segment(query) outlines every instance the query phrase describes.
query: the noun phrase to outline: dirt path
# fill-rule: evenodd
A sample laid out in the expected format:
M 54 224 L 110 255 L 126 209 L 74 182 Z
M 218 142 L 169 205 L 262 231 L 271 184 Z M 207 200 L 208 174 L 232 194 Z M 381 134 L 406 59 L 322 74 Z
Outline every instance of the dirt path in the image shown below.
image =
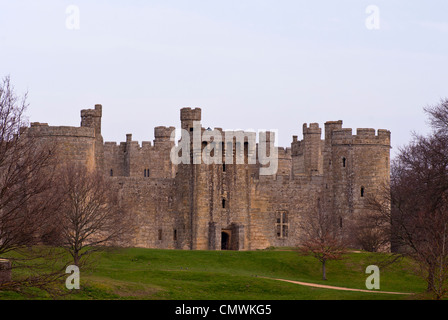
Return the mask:
M 305 286 L 309 286 L 312 287 L 330 289 L 348 291 L 366 292 L 371 293 L 395 294 L 400 295 L 409 295 L 414 293 L 391 292 L 374 290 L 361 289 L 357 289 L 341 287 L 332 286 L 319 284 L 309 283 L 290 280 L 281 279 L 269 278 L 265 278 L 268 279 L 287 282 Z

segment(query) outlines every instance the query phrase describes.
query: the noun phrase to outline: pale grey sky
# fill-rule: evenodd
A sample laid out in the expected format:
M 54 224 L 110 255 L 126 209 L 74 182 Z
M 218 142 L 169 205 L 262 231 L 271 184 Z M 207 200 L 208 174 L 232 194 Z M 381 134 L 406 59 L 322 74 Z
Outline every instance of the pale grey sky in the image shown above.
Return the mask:
M 293 135 L 302 136 L 302 123 L 318 122 L 322 126 L 327 120 L 344 120 L 344 127 L 367 127 L 392 130 L 393 149 L 408 142 L 412 131 L 425 132 L 426 120 L 421 108 L 437 103 L 448 95 L 448 0 L 413 1 L 407 0 L 326 0 L 309 1 L 289 0 L 243 0 L 83 1 L 79 0 L 0 1 L 0 76 L 10 75 L 18 93 L 29 91 L 29 121 L 47 122 L 51 125 L 67 125 L 78 126 L 80 109 L 91 108 L 98 103 L 103 104 L 103 136 L 106 141 L 125 141 L 125 133 L 132 133 L 134 141 L 152 140 L 155 125 L 179 126 L 179 109 L 186 106 L 202 108 L 204 126 L 232 129 L 278 129 L 280 146 L 289 146 Z M 379 10 L 379 29 L 368 30 L 365 22 L 371 16 L 365 9 L 372 4 Z M 79 8 L 79 29 L 70 29 L 74 11 L 65 12 L 71 4 Z

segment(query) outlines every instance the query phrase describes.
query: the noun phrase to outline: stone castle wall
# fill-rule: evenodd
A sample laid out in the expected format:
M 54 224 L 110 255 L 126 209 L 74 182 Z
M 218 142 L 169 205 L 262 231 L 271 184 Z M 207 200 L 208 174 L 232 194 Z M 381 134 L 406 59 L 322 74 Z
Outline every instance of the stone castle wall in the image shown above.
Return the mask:
M 53 127 L 46 124 L 32 123 L 30 129 L 44 139 L 52 139 L 61 144 L 60 152 L 63 158 L 76 160 L 103 171 L 112 183 L 119 186 L 121 203 L 132 211 L 138 222 L 132 246 L 169 249 L 218 250 L 224 249 L 245 250 L 263 249 L 270 246 L 294 246 L 298 244 L 300 232 L 299 221 L 306 213 L 315 211 L 319 201 L 325 211 L 337 216 L 341 222 L 341 229 L 354 215 L 362 215 L 366 208 L 365 198 L 370 193 L 374 193 L 384 183 L 389 183 L 390 165 L 390 132 L 386 130 L 358 129 L 355 135 L 348 129 L 342 128 L 342 121 L 330 121 L 325 124 L 325 132 L 322 140 L 322 130 L 317 123 L 303 124 L 303 140 L 294 135 L 290 147 L 278 147 L 278 169 L 275 175 L 265 176 L 259 174 L 261 166 L 259 162 L 249 164 L 248 159 L 259 149 L 252 150 L 244 143 L 245 164 L 226 163 L 226 156 L 236 159 L 236 141 L 222 141 L 222 164 L 173 164 L 170 159 L 170 153 L 175 143 L 169 138 L 175 127 L 161 127 L 154 128 L 154 141 L 136 142 L 129 133 L 124 143 L 104 142 L 101 133 L 102 106 L 96 104 L 95 109 L 81 110 L 81 127 Z M 203 134 L 206 130 L 201 124 L 201 109 L 182 108 L 180 115 L 181 128 L 190 133 L 195 123 L 200 125 Z M 204 141 L 201 148 L 207 148 L 209 141 Z

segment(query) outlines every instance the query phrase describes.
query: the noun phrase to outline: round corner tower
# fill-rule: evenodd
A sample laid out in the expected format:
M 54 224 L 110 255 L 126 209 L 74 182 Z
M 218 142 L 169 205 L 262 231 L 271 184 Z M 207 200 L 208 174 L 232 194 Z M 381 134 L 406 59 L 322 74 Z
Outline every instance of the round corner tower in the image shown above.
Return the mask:
M 329 149 L 326 166 L 328 168 L 325 188 L 330 192 L 329 197 L 331 203 L 330 207 L 338 222 L 341 229 L 352 223 L 357 219 L 368 214 L 369 210 L 369 199 L 375 198 L 382 189 L 390 184 L 390 135 L 390 131 L 379 129 L 376 134 L 375 129 L 367 128 L 359 128 L 354 136 L 351 129 L 343 128 L 333 128 L 328 134 L 326 144 Z

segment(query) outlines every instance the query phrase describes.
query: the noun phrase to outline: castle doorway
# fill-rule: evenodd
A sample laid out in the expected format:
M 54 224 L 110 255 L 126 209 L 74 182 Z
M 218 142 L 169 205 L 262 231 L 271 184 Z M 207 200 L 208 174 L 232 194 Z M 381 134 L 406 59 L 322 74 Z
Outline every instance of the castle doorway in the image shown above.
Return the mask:
M 223 230 L 221 233 L 221 250 L 230 250 L 231 242 L 231 232 L 227 230 Z

